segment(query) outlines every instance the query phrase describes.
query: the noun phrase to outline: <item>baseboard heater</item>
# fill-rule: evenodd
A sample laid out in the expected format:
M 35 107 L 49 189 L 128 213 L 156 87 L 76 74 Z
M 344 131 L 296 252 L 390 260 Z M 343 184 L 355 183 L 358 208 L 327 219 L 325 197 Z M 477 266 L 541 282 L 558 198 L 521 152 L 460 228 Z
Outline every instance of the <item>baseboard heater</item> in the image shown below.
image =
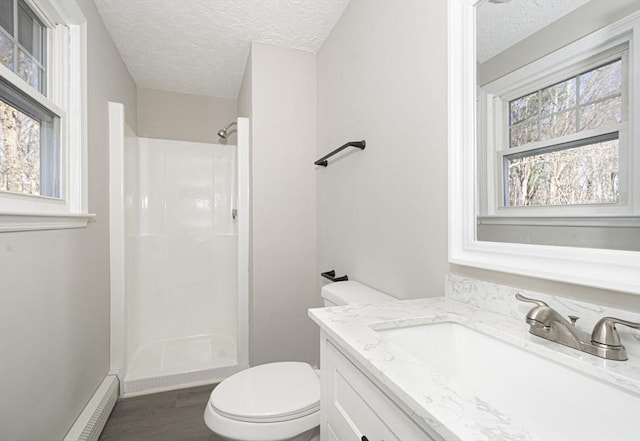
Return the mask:
M 97 441 L 119 396 L 119 381 L 116 375 L 107 375 L 90 400 L 65 437 L 63 441 Z

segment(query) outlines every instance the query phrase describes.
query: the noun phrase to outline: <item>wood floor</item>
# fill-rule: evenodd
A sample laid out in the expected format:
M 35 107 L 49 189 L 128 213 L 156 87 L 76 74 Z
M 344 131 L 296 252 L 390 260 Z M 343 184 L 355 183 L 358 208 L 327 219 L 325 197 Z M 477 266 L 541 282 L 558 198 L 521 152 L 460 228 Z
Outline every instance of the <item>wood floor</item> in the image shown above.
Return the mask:
M 222 441 L 222 438 L 216 435 L 207 428 L 203 419 L 204 409 L 214 385 L 210 385 L 123 399 L 118 401 L 98 441 Z

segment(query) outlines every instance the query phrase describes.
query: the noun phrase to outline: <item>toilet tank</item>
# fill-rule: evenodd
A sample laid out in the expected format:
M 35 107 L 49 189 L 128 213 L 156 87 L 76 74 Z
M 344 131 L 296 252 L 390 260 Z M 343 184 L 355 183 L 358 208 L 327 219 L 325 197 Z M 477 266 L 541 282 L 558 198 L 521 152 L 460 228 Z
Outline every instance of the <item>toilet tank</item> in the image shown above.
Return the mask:
M 350 304 L 370 304 L 387 302 L 397 300 L 396 298 L 355 281 L 346 281 L 342 282 L 336 282 L 328 284 L 322 287 L 321 294 L 324 302 L 324 306 L 338 306 Z

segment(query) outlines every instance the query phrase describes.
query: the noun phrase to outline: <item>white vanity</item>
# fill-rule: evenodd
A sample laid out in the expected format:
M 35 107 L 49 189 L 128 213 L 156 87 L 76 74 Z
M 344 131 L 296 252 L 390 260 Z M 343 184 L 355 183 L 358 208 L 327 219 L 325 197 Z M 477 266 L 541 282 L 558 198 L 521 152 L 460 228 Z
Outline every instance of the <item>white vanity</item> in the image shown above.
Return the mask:
M 310 310 L 310 316 L 321 328 L 321 365 L 322 369 L 321 436 L 323 441 L 458 440 L 640 440 L 640 332 L 629 329 L 621 330 L 622 340 L 629 354 L 629 361 L 609 361 L 565 347 L 529 334 L 524 318 L 530 306 L 514 299 L 517 289 L 448 275 L 446 297 L 403 301 L 374 305 L 351 306 Z M 579 326 L 589 330 L 605 314 L 638 321 L 640 315 L 526 291 L 528 295 L 541 297 L 562 313 L 580 316 Z
M 360 440 L 364 437 L 369 440 L 379 439 L 387 441 L 402 440 L 425 440 L 440 439 L 427 433 L 434 433 L 429 426 L 421 427 L 407 414 L 409 410 L 397 404 L 373 382 L 368 378 L 356 364 L 352 363 L 330 338 L 322 338 L 323 366 L 327 373 L 322 379 L 321 418 L 326 434 L 324 439 L 333 441 L 352 440 Z

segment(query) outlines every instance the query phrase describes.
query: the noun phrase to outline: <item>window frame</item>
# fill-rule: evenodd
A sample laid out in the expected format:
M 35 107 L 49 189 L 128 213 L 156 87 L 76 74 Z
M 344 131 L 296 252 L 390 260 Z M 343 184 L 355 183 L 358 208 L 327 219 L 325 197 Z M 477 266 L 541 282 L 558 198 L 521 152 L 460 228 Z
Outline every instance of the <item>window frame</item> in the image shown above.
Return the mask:
M 509 224 L 517 224 L 513 219 L 522 218 L 524 223 L 530 217 L 538 217 L 538 224 L 544 224 L 540 219 L 549 218 L 549 226 L 559 219 L 572 219 L 573 224 L 581 224 L 580 218 L 584 218 L 587 224 L 589 217 L 597 217 L 601 220 L 606 217 L 633 216 L 640 215 L 638 183 L 640 149 L 633 143 L 638 139 L 633 122 L 637 120 L 637 114 L 631 94 L 635 92 L 630 79 L 638 77 L 638 48 L 633 43 L 633 21 L 627 25 L 610 26 L 589 35 L 492 82 L 477 88 L 478 102 L 478 179 L 482 184 L 485 191 L 479 194 L 479 216 L 482 222 L 498 223 L 501 218 L 509 218 Z M 613 132 L 618 131 L 619 147 L 619 173 L 620 199 L 617 203 L 543 206 L 505 206 L 504 158 L 519 152 L 531 151 L 546 146 L 576 141 Z M 510 101 L 568 79 L 617 59 L 623 59 L 622 99 L 623 115 L 622 122 L 614 126 L 583 131 L 552 140 L 540 141 L 509 149 L 508 105 Z
M 0 76 L 23 94 L 58 116 L 60 127 L 59 139 L 60 173 L 60 198 L 4 192 L 0 192 L 0 232 L 78 228 L 86 227 L 88 220 L 96 215 L 88 213 L 87 192 L 87 169 L 86 34 L 86 19 L 76 2 L 61 0 L 23 0 L 48 29 L 47 48 L 47 97 L 43 95 L 4 65 L 0 65 Z

